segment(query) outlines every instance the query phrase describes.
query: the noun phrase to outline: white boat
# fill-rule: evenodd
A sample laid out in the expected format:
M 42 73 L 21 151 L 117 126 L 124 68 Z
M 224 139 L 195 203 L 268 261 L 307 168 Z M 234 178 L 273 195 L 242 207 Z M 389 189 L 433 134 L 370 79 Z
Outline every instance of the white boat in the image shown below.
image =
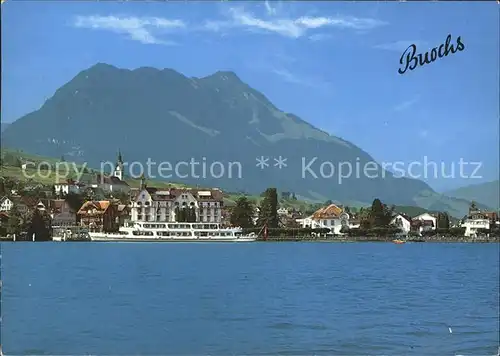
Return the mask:
M 221 228 L 219 224 L 213 223 L 168 223 L 146 222 L 137 222 L 120 228 L 118 232 L 114 233 L 94 232 L 88 232 L 92 241 L 124 241 L 165 242 L 251 242 L 257 239 L 256 234 L 242 235 L 242 228 Z

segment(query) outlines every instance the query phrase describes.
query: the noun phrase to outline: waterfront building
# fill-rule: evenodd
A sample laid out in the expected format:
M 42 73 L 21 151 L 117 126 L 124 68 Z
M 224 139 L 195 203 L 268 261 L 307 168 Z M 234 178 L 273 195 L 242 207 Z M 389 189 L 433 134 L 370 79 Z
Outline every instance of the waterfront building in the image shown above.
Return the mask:
M 490 228 L 490 220 L 485 216 L 479 217 L 481 216 L 476 216 L 473 218 L 469 218 L 464 221 L 462 225 L 465 229 L 464 235 L 467 237 L 476 237 L 480 234 L 481 230 L 489 230 Z
M 437 226 L 437 217 L 428 213 L 423 213 L 412 218 L 411 224 L 412 228 L 412 230 L 420 234 L 424 232 L 435 230 L 436 230 Z
M 50 210 L 51 210 L 52 226 L 55 227 L 62 227 L 75 226 L 77 223 L 76 212 L 72 210 L 68 203 L 62 199 L 52 200 Z
M 163 189 L 146 187 L 144 177 L 141 181 L 141 189 L 130 205 L 130 216 L 132 222 L 202 222 L 221 223 L 222 218 L 223 198 L 223 194 L 221 190 L 217 189 L 209 189 L 169 188 Z
M 472 203 L 469 209 L 469 213 L 464 219 L 462 223 L 462 227 L 465 227 L 465 231 L 464 235 L 468 237 L 477 237 L 483 231 L 490 230 L 496 223 L 498 216 L 496 212 L 483 212 L 479 209 L 478 209 L 474 203 Z
M 399 228 L 401 230 L 400 234 L 403 235 L 408 235 L 408 234 L 411 230 L 411 220 L 406 216 L 401 214 L 397 214 L 399 215 L 394 216 L 390 224 L 395 227 Z
M 295 220 L 300 224 L 302 228 L 328 228 L 333 233 L 337 235 L 341 233 L 341 229 L 344 227 L 349 228 L 349 215 L 341 208 L 334 204 L 327 205 L 329 206 L 321 208 L 315 212 L 311 216 L 301 219 Z
M 116 232 L 119 228 L 119 213 L 118 204 L 110 201 L 87 201 L 82 206 L 77 213 L 77 214 L 80 219 L 80 225 L 94 232 Z

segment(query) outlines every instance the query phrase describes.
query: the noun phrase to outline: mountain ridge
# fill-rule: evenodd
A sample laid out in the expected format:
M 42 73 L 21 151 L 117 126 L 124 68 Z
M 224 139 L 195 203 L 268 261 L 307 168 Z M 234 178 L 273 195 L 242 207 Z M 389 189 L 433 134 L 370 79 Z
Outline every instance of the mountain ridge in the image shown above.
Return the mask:
M 184 183 L 219 187 L 232 191 L 244 190 L 256 194 L 271 186 L 314 199 L 369 202 L 376 198 L 395 205 L 417 205 L 423 193 L 426 204 L 434 204 L 442 197 L 424 182 L 407 178 L 395 178 L 377 164 L 379 175 L 374 178 L 352 176 L 342 181 L 335 176 L 315 178 L 304 174 L 304 159 L 308 161 L 316 157 L 318 162 L 315 168 L 318 174 L 321 163 L 338 164 L 342 162 L 365 164 L 376 161 L 358 146 L 321 130 L 297 116 L 278 109 L 266 96 L 242 81 L 234 72 L 222 71 L 201 78 L 189 77 L 172 69 L 159 69 L 148 67 L 133 69 L 121 69 L 101 62 L 80 72 L 71 80 L 58 89 L 55 93 L 41 108 L 18 119 L 2 133 L 2 144 L 51 157 L 70 156 L 77 162 L 85 161 L 94 166 L 99 165 L 103 157 L 120 149 L 129 162 L 144 160 L 178 162 L 203 157 L 212 162 L 240 162 L 243 168 L 243 177 L 189 177 L 182 179 Z M 255 159 L 261 156 L 269 158 L 270 168 L 257 169 Z M 282 170 L 273 167 L 274 158 L 287 157 L 287 168 Z M 465 211 L 468 202 L 445 203 L 455 205 L 449 210 Z
M 500 210 L 500 180 L 496 180 L 492 181 L 483 183 L 473 184 L 444 192 L 448 196 L 463 199 L 472 200 L 476 202 L 493 208 L 496 210 Z

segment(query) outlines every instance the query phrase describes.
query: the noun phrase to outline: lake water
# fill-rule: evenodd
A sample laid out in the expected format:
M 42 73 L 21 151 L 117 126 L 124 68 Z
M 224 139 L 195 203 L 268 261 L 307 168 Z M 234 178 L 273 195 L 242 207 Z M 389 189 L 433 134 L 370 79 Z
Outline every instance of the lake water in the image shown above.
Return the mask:
M 499 343 L 499 244 L 410 244 L 402 245 L 375 243 L 120 243 L 3 243 L 2 248 L 2 345 L 4 353 L 10 355 L 42 354 L 61 355 L 227 355 L 231 354 L 266 355 L 496 355 Z

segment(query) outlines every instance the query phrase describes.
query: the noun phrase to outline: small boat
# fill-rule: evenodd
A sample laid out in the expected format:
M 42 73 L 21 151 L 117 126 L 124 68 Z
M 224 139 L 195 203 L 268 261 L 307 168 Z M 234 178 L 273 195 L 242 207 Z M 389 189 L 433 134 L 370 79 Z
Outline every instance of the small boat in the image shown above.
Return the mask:
M 404 244 L 405 242 L 405 241 L 398 239 L 396 239 L 392 241 L 393 243 L 398 244 Z

